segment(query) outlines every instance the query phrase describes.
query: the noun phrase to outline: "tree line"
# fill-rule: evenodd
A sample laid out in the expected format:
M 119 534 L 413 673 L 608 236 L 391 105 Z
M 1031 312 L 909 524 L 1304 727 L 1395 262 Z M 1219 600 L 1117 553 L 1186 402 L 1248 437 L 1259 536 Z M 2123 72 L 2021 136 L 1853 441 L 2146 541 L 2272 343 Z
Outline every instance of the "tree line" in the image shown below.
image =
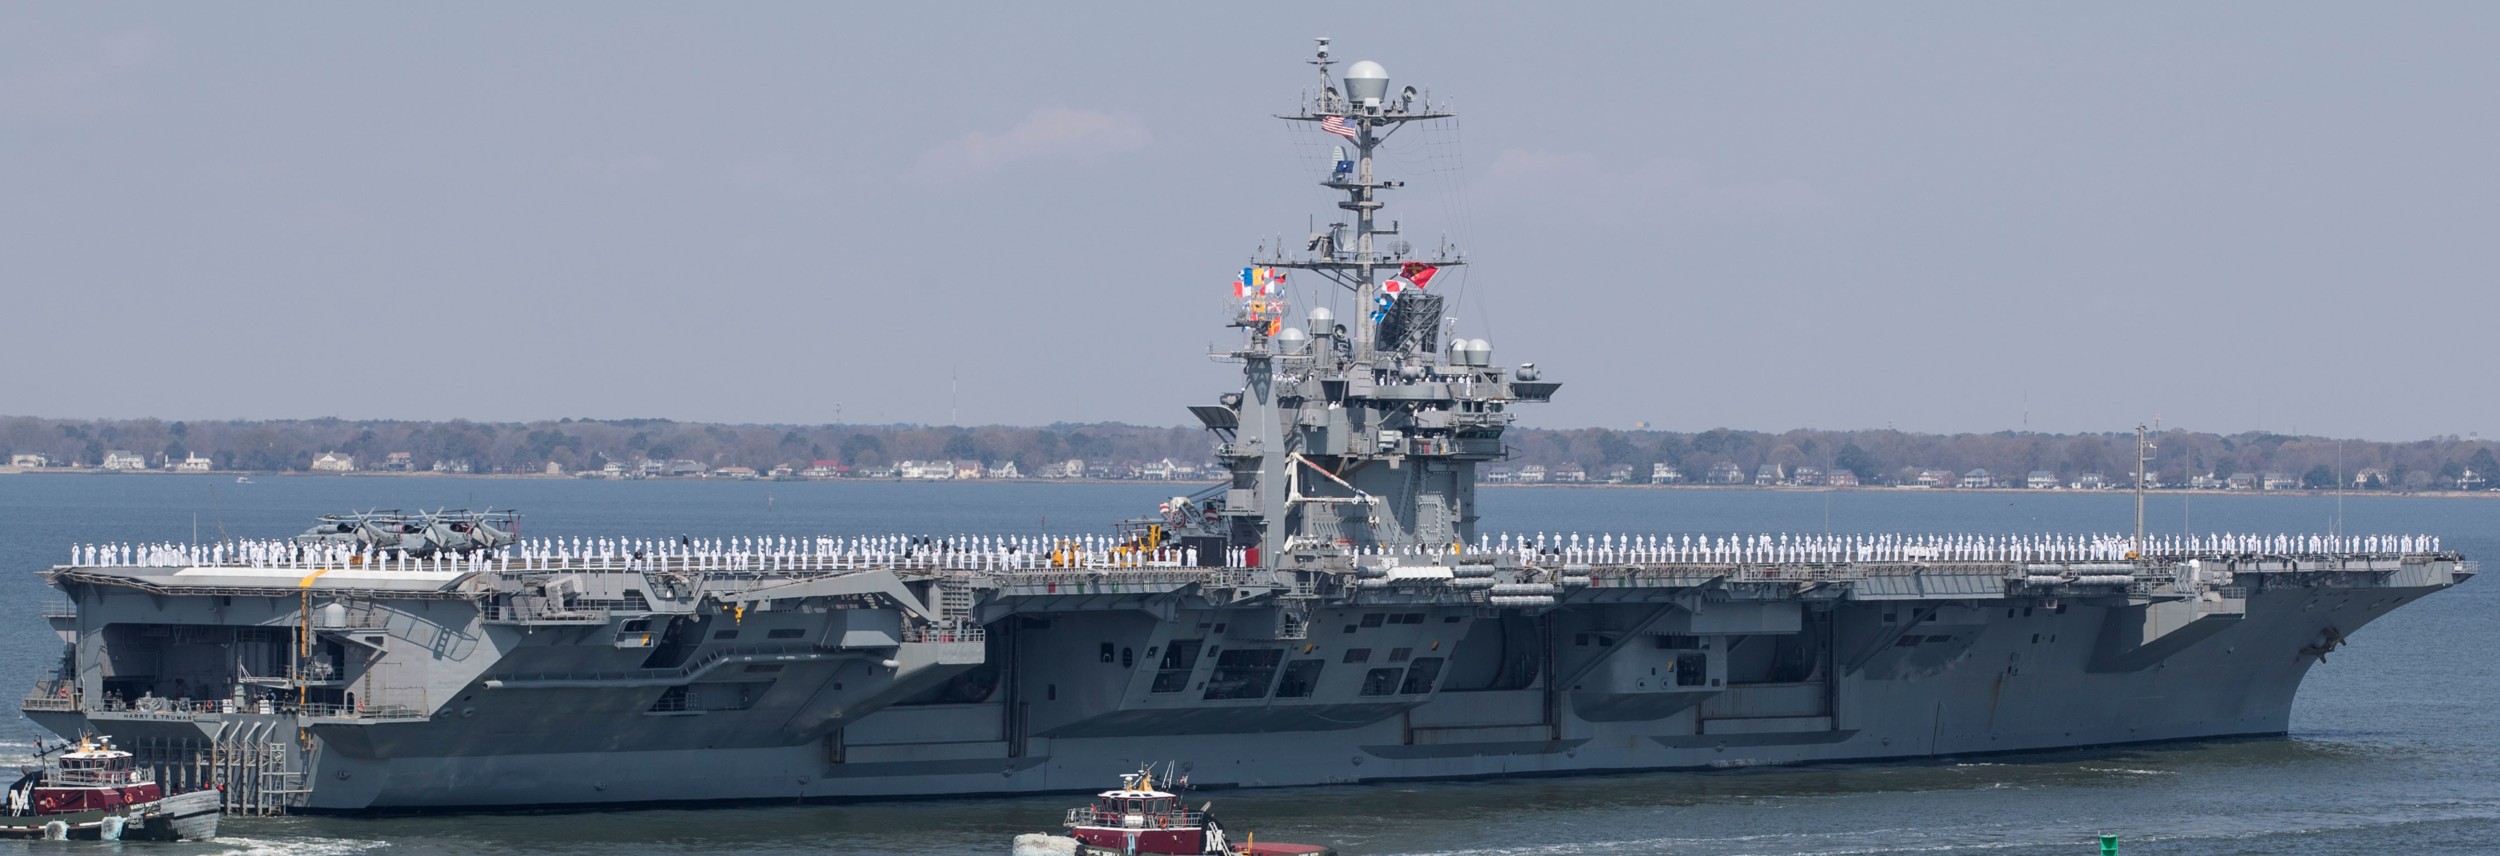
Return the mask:
M 12 417 L 0 419 L 0 450 L 44 455 L 53 462 L 97 467 L 111 451 L 134 451 L 162 467 L 198 454 L 219 470 L 304 471 L 324 452 L 354 455 L 360 468 L 377 469 L 390 453 L 407 452 L 413 470 L 456 461 L 476 472 L 541 472 L 549 462 L 571 471 L 651 460 L 691 460 L 708 467 L 806 468 L 822 461 L 868 470 L 907 460 L 1013 462 L 1027 472 L 1070 459 L 1117 466 L 1163 460 L 1194 465 L 1210 461 L 1213 440 L 1201 429 L 1111 423 L 960 427 L 912 425 L 736 425 L 652 419 L 570 419 L 530 422 L 310 420 L 83 420 Z M 1648 481 L 1653 464 L 1667 464 L 1695 482 L 1723 463 L 1752 474 L 1764 464 L 1852 472 L 1865 484 L 1911 483 L 1921 470 L 1988 470 L 2004 479 L 2044 470 L 2067 482 L 2098 472 L 2113 486 L 2133 483 L 2133 432 L 2062 434 L 2019 432 L 1932 434 L 1887 430 L 1758 432 L 1722 428 L 1696 432 L 1521 428 L 1507 432 L 1508 466 L 1580 467 L 1594 482 L 1628 468 L 1634 481 Z M 2163 485 L 2182 485 L 2192 477 L 2283 472 L 2314 488 L 2348 485 L 2400 489 L 2451 486 L 2469 471 L 2500 483 L 2492 442 L 2448 436 L 2408 441 L 2348 440 L 2258 432 L 2225 435 L 2169 429 L 2157 433 L 2150 469 Z M 2367 470 L 2379 483 L 2353 484 Z

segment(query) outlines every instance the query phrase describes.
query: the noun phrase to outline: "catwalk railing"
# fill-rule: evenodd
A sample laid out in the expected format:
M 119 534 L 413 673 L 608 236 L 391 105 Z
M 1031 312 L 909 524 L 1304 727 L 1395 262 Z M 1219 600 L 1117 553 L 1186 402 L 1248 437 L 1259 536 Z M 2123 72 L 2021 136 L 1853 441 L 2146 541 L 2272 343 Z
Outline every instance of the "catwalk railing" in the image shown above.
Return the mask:
M 334 572 L 341 569 L 447 573 L 539 573 L 608 572 L 708 576 L 801 576 L 853 570 L 1047 572 L 1160 569 L 1192 577 L 1209 564 L 1236 569 L 1248 564 L 1248 550 L 1228 547 L 1220 562 L 1208 562 L 1192 548 L 1150 548 L 1107 536 L 890 536 L 854 538 L 611 539 L 532 540 L 491 551 L 421 557 L 348 545 L 243 540 L 198 544 L 89 544 L 72 549 L 72 567 L 241 567 Z M 2121 534 L 2055 535 L 1912 534 L 1808 535 L 1670 535 L 1507 533 L 1481 537 L 1476 544 L 1378 546 L 1316 545 L 1301 551 L 1351 560 L 1441 561 L 1493 557 L 1526 566 L 1577 563 L 1604 565 L 1820 565 L 1878 563 L 2001 562 L 2024 563 L 2136 562 L 2151 563 L 2257 555 L 2380 558 L 2440 553 L 2439 538 L 2426 535 L 2223 534 L 2149 537 L 2141 543 Z
M 151 695 L 128 698 L 108 694 L 93 702 L 72 680 L 39 680 L 21 702 L 21 710 L 112 714 L 121 719 L 210 720 L 234 714 L 286 715 L 355 720 L 420 720 L 430 716 L 422 689 L 392 691 L 390 695 L 408 703 L 369 703 L 362 700 L 354 704 L 297 703 L 286 698 L 282 693 L 266 695 L 254 700 L 173 698 Z
M 748 538 L 701 541 L 602 539 L 529 541 L 503 548 L 462 554 L 440 553 L 422 557 L 343 544 L 301 545 L 286 541 L 249 540 L 194 544 L 84 544 L 73 547 L 70 568 L 146 567 L 231 567 L 334 571 L 342 569 L 443 573 L 561 571 L 604 571 L 695 574 L 746 573 L 762 575 L 872 569 L 997 570 L 1064 568 L 1179 568 L 1205 565 L 1196 549 L 1166 546 L 1151 548 L 1094 535 L 1061 539 L 1006 536 L 888 536 L 841 539 Z M 1239 566 L 1247 561 L 1247 549 L 1226 549 L 1222 564 Z

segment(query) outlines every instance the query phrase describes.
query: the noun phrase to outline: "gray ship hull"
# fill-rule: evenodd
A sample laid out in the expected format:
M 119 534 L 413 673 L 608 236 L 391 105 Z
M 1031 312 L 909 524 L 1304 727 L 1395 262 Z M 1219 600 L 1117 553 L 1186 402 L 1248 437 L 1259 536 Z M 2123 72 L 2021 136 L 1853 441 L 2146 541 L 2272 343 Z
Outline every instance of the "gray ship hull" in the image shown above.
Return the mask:
M 1179 759 L 1197 785 L 1252 787 L 1881 760 L 2284 733 L 2299 680 L 2320 661 L 2314 649 L 2322 626 L 2341 635 L 2444 585 L 2320 591 L 2295 585 L 2251 594 L 2240 617 L 2147 664 L 2113 662 L 2111 634 L 2128 607 L 2070 604 L 2064 610 L 2016 601 L 1955 607 L 1962 615 L 1940 615 L 1896 636 L 1873 655 L 1836 643 L 1801 680 L 1729 683 L 1719 690 L 1680 695 L 1549 690 L 1541 674 L 1517 689 L 1441 689 L 1428 700 L 1297 705 L 1275 698 L 1171 710 L 1136 705 L 1127 685 L 1151 682 L 1156 669 L 1121 668 L 1091 655 L 1098 636 L 1138 644 L 1177 624 L 1116 614 L 1061 616 L 1012 643 L 1017 669 L 968 703 L 923 697 L 883 708 L 796 744 L 773 741 L 791 735 L 791 708 L 759 707 L 652 716 L 650 687 L 480 687 L 426 718 L 322 724 L 320 749 L 287 760 L 311 792 L 288 807 L 319 812 L 703 801 L 867 798 L 1088 790 L 1144 762 Z M 289 715 L 28 711 L 62 734 L 94 726 L 137 746 L 201 745 L 259 719 L 282 731 L 301 722 Z M 1845 603 L 1832 611 L 1827 632 L 1844 642 L 1854 631 L 1896 623 L 1912 605 Z M 1335 664 L 1378 627 L 1298 642 Z M 1442 623 L 1447 647 L 1482 641 Z M 1949 637 L 1930 644 L 1900 646 L 1897 636 Z M 1082 699 L 1110 673 L 1122 686 Z

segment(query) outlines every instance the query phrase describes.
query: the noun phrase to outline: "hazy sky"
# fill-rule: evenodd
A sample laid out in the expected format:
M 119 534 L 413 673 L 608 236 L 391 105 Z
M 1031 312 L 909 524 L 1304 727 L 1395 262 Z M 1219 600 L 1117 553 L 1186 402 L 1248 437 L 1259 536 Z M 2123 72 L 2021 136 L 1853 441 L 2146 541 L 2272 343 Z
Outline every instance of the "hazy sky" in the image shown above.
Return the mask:
M 1059 4 L 600 4 L 6 4 L 0 21 L 0 413 L 58 416 L 445 418 L 655 417 L 760 422 L 1175 423 L 1239 379 L 1201 354 L 1222 341 L 1227 280 L 1264 238 L 1299 239 L 1335 211 L 1312 182 L 1311 137 L 1271 118 L 1311 85 L 1310 36 L 1457 104 L 1458 130 L 1400 139 L 1381 169 L 1414 182 L 1389 210 L 1418 246 L 1450 237 L 1478 264 L 1446 281 L 1465 335 L 1492 339 L 1497 363 L 1537 362 L 1563 393 L 1523 419 L 1543 426 L 2117 430 L 2157 417 L 2170 426 L 2399 438 L 2500 431 L 2490 357 L 2500 239 L 2500 5 L 1611 4 L 1544 12 L 1538 4 L 1145 4 L 1073 13 Z

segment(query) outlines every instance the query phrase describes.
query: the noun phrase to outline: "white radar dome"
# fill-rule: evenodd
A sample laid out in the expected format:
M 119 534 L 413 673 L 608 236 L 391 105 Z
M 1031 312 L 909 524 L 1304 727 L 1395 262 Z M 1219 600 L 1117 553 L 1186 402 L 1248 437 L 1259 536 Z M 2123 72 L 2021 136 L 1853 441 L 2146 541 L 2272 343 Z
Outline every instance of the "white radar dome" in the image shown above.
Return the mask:
M 1281 330 L 1275 340 L 1281 353 L 1288 354 L 1299 354 L 1307 352 L 1309 347 L 1309 337 L 1302 328 L 1288 327 Z
M 1364 106 L 1377 107 L 1386 96 L 1390 80 L 1385 68 L 1378 63 L 1366 60 L 1357 62 L 1350 66 L 1345 78 L 1346 93 L 1349 99 Z

